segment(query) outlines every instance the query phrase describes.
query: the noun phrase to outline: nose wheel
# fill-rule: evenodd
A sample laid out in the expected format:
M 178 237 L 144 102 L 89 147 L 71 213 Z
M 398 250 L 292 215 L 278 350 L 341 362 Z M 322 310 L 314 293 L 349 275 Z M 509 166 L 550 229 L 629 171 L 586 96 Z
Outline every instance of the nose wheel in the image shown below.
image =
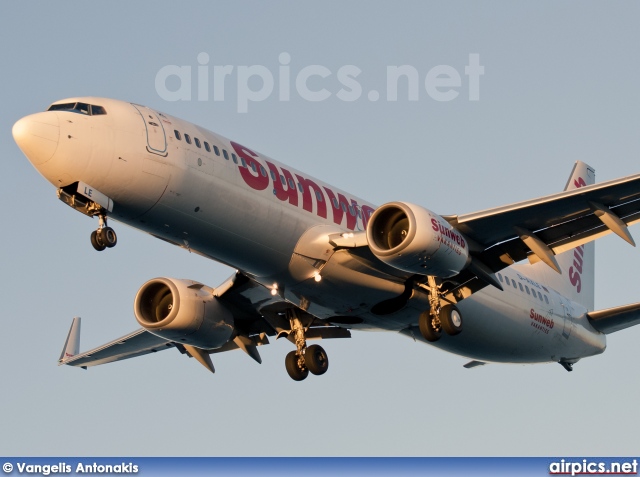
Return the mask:
M 112 228 L 107 226 L 106 216 L 100 215 L 99 217 L 100 223 L 99 228 L 91 233 L 91 243 L 95 250 L 102 251 L 107 248 L 111 248 L 115 246 L 117 242 L 117 236 L 115 232 Z

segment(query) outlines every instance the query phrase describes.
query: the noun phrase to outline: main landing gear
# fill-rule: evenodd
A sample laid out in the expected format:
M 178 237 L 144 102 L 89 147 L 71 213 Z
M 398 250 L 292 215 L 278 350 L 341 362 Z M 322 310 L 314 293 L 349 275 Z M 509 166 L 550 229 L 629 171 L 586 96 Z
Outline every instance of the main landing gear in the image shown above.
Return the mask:
M 95 250 L 102 251 L 106 248 L 111 248 L 115 246 L 117 242 L 117 236 L 115 232 L 112 228 L 107 226 L 107 219 L 105 215 L 98 215 L 99 219 L 99 228 L 91 233 L 91 243 Z
M 433 277 L 428 277 L 430 291 L 429 295 L 430 299 L 430 310 L 422 312 L 419 317 L 419 328 L 422 335 L 428 342 L 436 342 L 441 336 L 442 331 L 451 336 L 457 335 L 462 332 L 462 316 L 459 310 L 453 304 L 444 304 L 439 294 L 438 288 Z
M 291 329 L 297 349 L 288 353 L 285 359 L 285 364 L 287 372 L 292 379 L 296 381 L 302 381 L 308 376 L 309 372 L 315 375 L 323 375 L 328 369 L 329 362 L 326 352 L 321 346 L 317 345 L 306 346 L 305 328 L 296 313 L 295 309 L 290 309 L 285 312 L 291 324 Z

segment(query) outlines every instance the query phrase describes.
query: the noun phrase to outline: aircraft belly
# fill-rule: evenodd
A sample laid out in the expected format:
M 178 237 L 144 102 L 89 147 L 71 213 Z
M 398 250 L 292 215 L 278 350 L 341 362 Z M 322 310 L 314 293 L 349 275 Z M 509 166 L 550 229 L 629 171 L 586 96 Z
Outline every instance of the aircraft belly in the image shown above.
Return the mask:
M 506 299 L 502 294 L 511 292 L 486 289 L 457 304 L 464 318 L 464 331 L 456 336 L 448 336 L 443 333 L 441 339 L 431 344 L 444 350 L 478 360 L 511 363 L 556 362 L 562 359 L 574 359 L 602 353 L 605 347 L 604 336 L 593 333 L 581 326 L 576 326 L 570 337 L 563 336 L 564 314 L 550 309 L 545 312 L 545 320 L 534 315 L 528 303 L 512 299 Z M 415 326 L 410 331 L 404 333 L 419 339 L 423 339 Z

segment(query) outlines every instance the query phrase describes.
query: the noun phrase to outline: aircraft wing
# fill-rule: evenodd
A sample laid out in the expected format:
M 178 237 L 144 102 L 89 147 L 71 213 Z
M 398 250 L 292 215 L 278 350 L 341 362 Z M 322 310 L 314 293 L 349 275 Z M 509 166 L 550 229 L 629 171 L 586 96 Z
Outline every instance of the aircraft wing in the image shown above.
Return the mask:
M 634 246 L 636 246 L 626 227 L 640 221 L 640 174 L 508 205 L 468 214 L 443 217 L 468 238 L 472 260 L 471 266 L 452 279 L 456 282 L 450 292 L 459 291 L 460 297 L 466 297 L 491 283 L 497 283 L 489 274 L 496 272 L 526 258 L 532 263 L 542 260 L 559 272 L 554 256 L 613 232 Z
M 587 314 L 590 324 L 597 330 L 603 333 L 608 334 L 628 328 L 635 325 L 640 324 L 640 303 L 626 305 L 592 312 Z
M 86 368 L 88 367 L 135 357 L 164 350 L 170 348 L 175 347 L 175 344 L 150 333 L 143 329 L 140 329 L 136 331 L 106 344 L 80 354 L 76 354 L 64 352 L 58 364 L 62 364 Z M 76 318 L 70 331 L 70 335 L 75 331 L 73 326 L 80 326 L 80 319 Z M 72 356 L 64 356 L 68 354 Z
M 209 289 L 233 314 L 235 331 L 231 340 L 219 348 L 213 349 L 202 349 L 182 343 L 164 339 L 142 328 L 122 337 L 83 353 L 79 353 L 80 331 L 80 317 L 74 318 L 59 360 L 59 365 L 67 365 L 85 368 L 145 355 L 174 347 L 183 354 L 195 358 L 211 372 L 215 372 L 210 356 L 211 354 L 240 349 L 260 364 L 261 358 L 256 346 L 269 344 L 268 335 L 272 336 L 280 331 L 278 309 L 281 302 L 281 298 L 272 296 L 269 290 L 240 273 L 236 273 L 216 289 Z M 309 316 L 311 322 L 307 331 L 307 339 L 338 338 L 350 337 L 350 332 Z M 293 336 L 287 336 L 290 341 L 294 341 Z

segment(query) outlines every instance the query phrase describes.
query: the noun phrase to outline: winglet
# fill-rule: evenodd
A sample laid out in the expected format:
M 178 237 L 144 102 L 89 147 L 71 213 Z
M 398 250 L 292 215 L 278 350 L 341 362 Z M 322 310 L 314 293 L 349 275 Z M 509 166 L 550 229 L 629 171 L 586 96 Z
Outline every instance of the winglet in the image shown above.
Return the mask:
M 67 337 L 62 351 L 59 360 L 59 365 L 63 364 L 70 358 L 78 354 L 79 353 L 80 339 L 80 333 L 81 317 L 74 317 Z

